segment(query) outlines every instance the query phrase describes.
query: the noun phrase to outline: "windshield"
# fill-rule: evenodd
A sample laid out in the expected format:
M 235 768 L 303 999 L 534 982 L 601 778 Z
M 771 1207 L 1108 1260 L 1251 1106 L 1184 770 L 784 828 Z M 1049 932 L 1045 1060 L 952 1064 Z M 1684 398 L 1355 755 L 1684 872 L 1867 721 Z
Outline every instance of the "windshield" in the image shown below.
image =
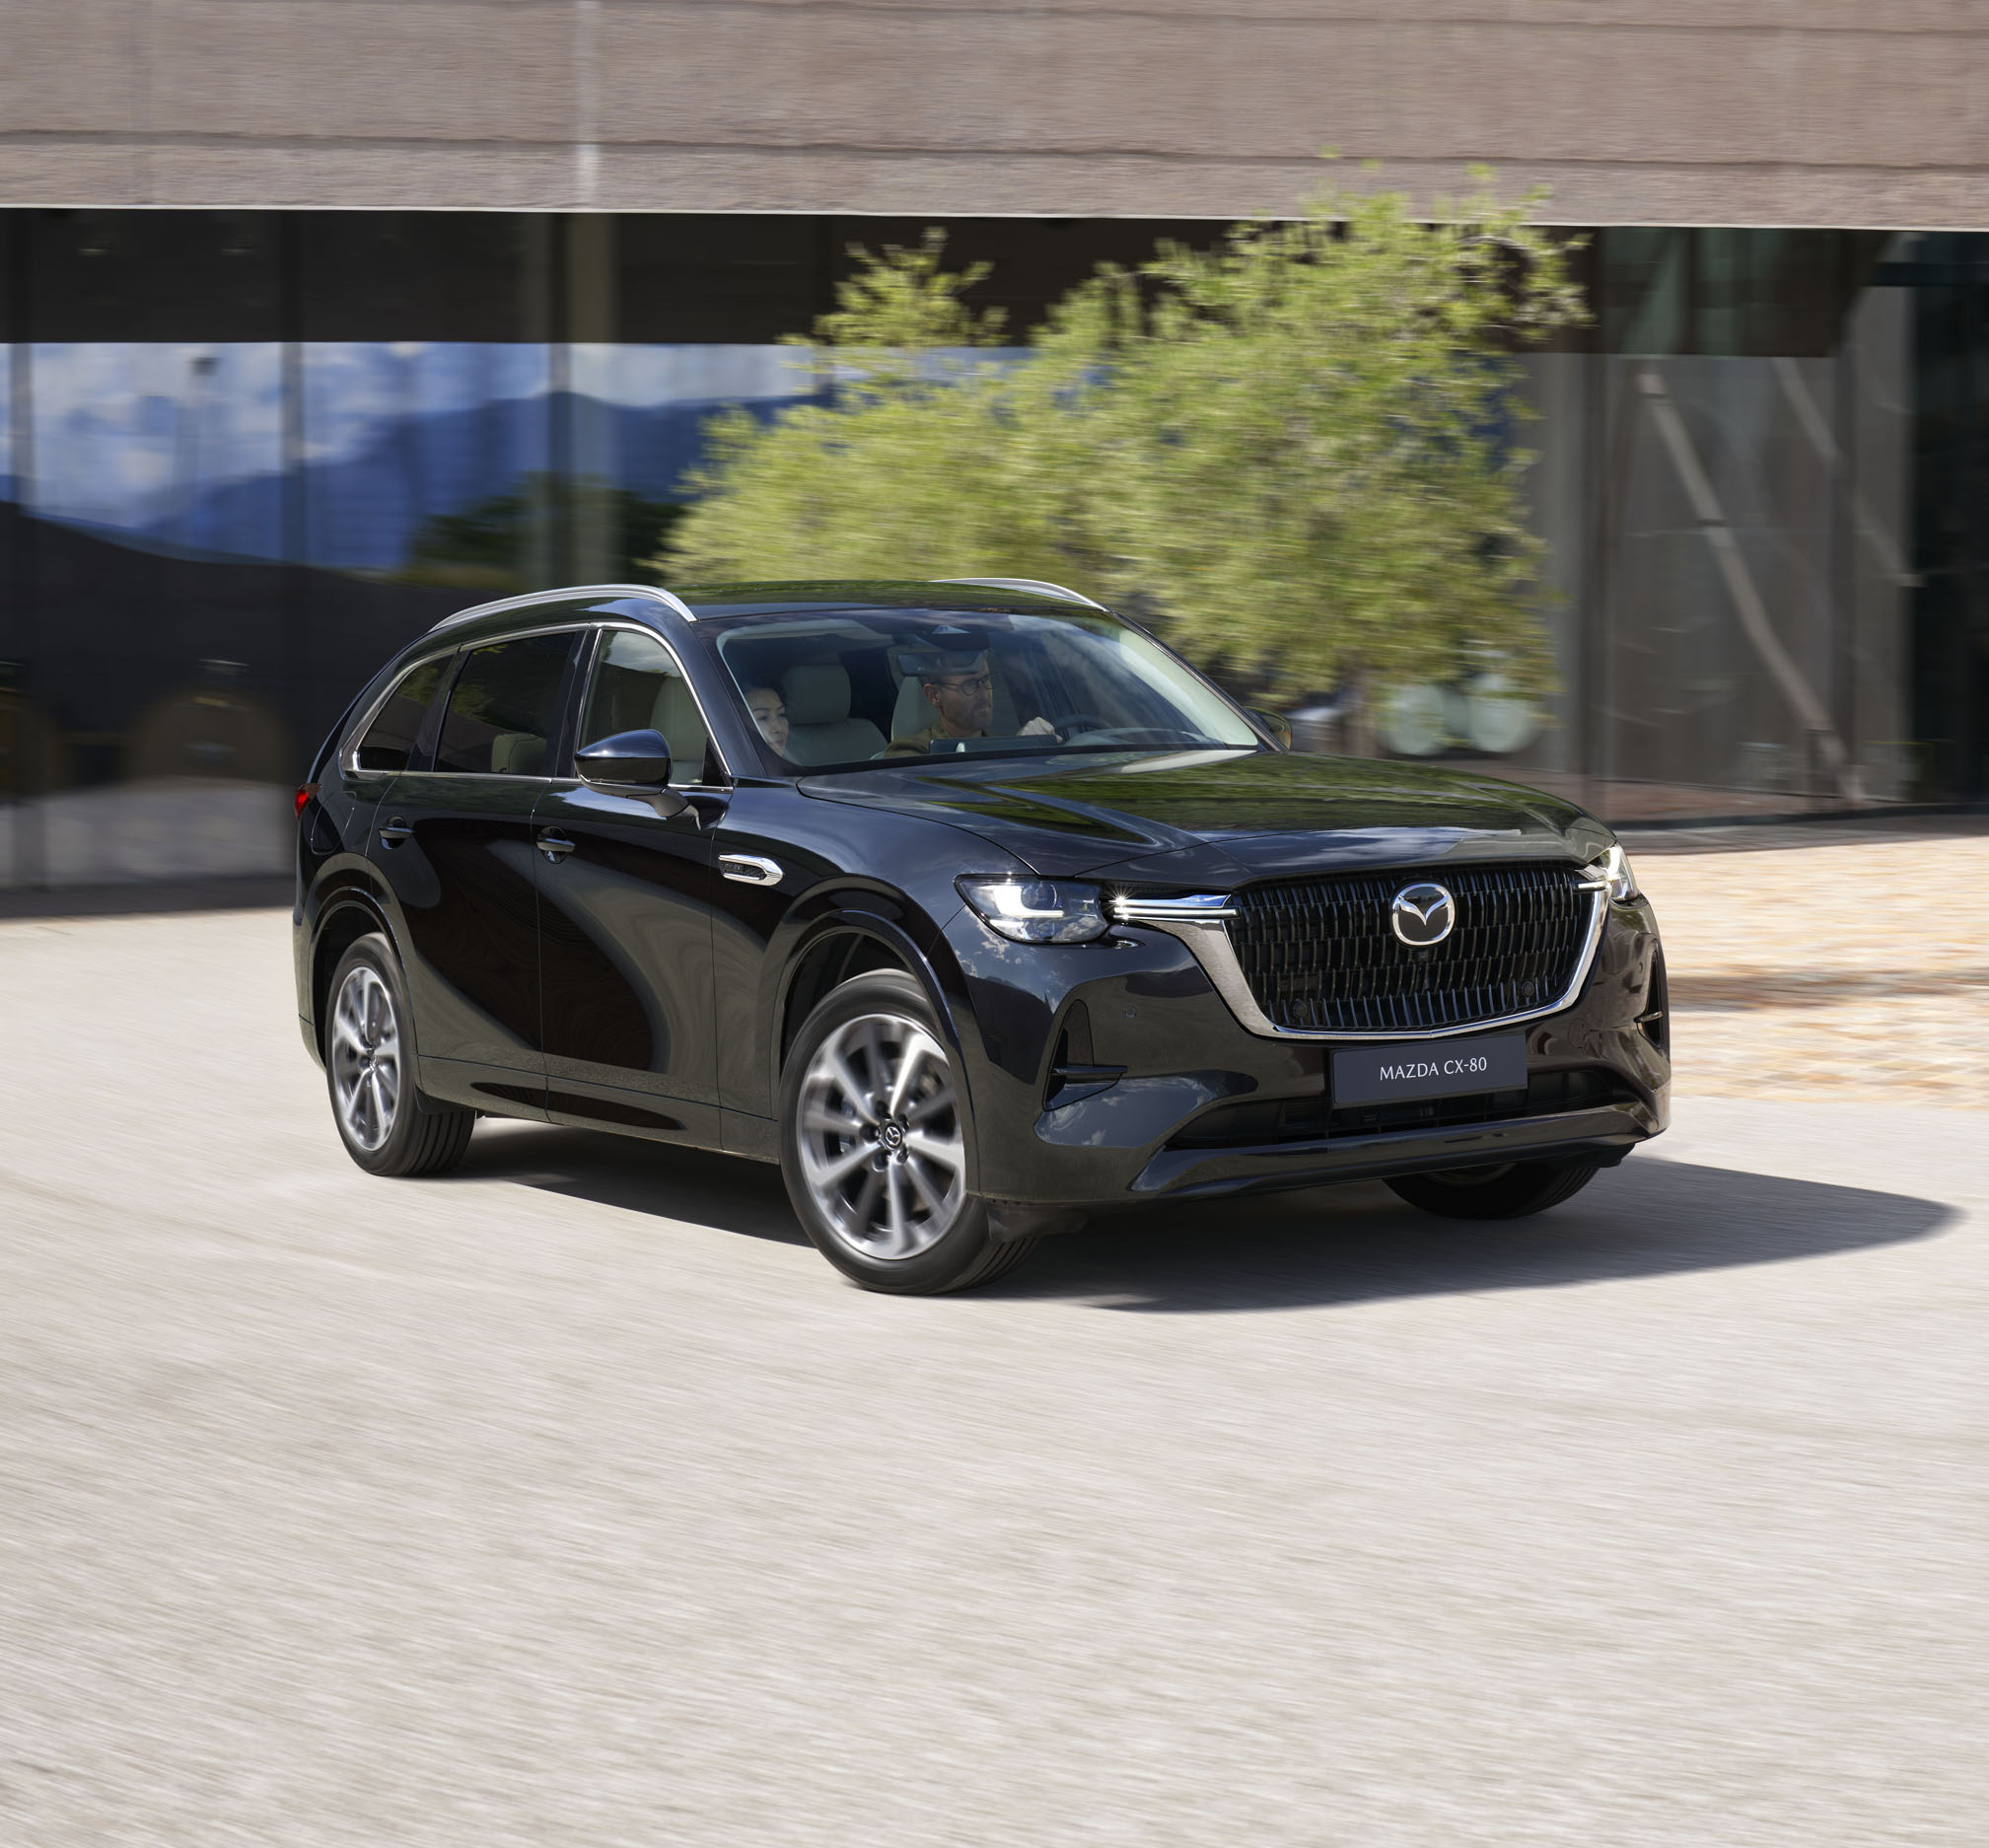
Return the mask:
M 1147 636 L 1104 612 L 1043 613 L 881 609 L 743 621 L 718 637 L 718 651 L 759 735 L 784 769 L 846 768 L 973 753 L 1027 754 L 1057 750 L 1127 751 L 1261 747 L 1262 740 L 1234 705 Z

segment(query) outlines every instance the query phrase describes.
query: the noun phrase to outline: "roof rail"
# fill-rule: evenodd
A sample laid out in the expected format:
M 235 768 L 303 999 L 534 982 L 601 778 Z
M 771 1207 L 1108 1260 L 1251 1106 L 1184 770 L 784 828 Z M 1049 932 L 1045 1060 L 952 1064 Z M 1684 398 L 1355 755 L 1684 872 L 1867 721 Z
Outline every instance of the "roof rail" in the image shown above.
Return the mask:
M 642 597 L 661 602 L 688 621 L 696 621 L 695 612 L 671 591 L 655 585 L 609 584 L 572 587 L 558 587 L 488 602 L 448 615 L 433 625 L 429 633 L 481 616 L 563 599 L 616 595 Z
M 1100 609 L 1106 607 L 1095 600 L 1067 588 L 1045 581 L 1021 578 L 991 577 L 964 577 L 935 580 L 941 583 L 1023 591 L 1046 596 Z

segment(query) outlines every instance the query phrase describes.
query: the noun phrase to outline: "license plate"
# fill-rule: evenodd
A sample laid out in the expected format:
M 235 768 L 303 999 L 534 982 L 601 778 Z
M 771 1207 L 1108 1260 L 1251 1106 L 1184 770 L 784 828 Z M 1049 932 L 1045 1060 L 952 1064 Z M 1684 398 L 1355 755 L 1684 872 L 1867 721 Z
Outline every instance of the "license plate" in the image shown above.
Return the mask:
M 1524 1089 L 1527 1081 L 1525 1033 L 1517 1031 L 1472 1037 L 1335 1049 L 1332 1062 L 1332 1102 L 1338 1106 Z

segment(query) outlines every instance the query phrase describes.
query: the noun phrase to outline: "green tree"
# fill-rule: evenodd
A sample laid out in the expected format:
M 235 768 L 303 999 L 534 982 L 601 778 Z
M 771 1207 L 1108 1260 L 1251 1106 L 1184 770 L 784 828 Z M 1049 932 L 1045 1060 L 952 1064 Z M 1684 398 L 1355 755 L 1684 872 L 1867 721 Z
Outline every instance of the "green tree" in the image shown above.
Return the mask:
M 1517 349 L 1581 317 L 1559 245 L 1527 221 L 1538 199 L 1500 204 L 1481 175 L 1476 193 L 1420 222 L 1400 195 L 1331 191 L 1298 221 L 1238 226 L 1209 251 L 1170 246 L 1135 272 L 1104 268 L 1055 308 L 1026 361 L 992 354 L 1004 330 L 961 301 L 982 272 L 947 273 L 940 238 L 865 260 L 816 333 L 819 363 L 835 368 L 837 403 L 796 409 L 768 427 L 739 413 L 717 421 L 697 502 L 675 535 L 678 577 L 1042 575 L 1121 603 L 1155 619 L 1178 647 L 1212 667 L 1296 688 L 1455 678 L 1495 667 L 1515 688 L 1540 688 L 1549 677 L 1535 583 L 1541 545 L 1525 525 L 1521 488 L 1529 457 L 1508 440 L 1527 408 L 1514 391 Z

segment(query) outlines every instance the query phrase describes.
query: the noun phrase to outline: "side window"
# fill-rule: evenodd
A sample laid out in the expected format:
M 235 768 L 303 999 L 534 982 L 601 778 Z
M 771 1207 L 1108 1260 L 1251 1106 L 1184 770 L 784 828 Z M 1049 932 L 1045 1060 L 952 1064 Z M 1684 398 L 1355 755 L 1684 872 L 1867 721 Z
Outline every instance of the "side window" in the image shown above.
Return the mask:
M 425 719 L 452 657 L 445 655 L 416 667 L 405 674 L 375 717 L 354 752 L 354 764 L 361 771 L 397 771 L 409 767 Z
M 577 632 L 569 631 L 496 643 L 467 653 L 450 694 L 436 755 L 436 770 L 456 774 L 545 775 L 550 741 L 556 728 L 561 680 Z
M 675 660 L 661 642 L 633 630 L 612 631 L 598 661 L 578 740 L 584 746 L 621 732 L 653 728 L 669 743 L 672 760 L 671 781 L 674 786 L 701 782 L 705 772 L 707 734 L 703 718 L 687 681 Z

